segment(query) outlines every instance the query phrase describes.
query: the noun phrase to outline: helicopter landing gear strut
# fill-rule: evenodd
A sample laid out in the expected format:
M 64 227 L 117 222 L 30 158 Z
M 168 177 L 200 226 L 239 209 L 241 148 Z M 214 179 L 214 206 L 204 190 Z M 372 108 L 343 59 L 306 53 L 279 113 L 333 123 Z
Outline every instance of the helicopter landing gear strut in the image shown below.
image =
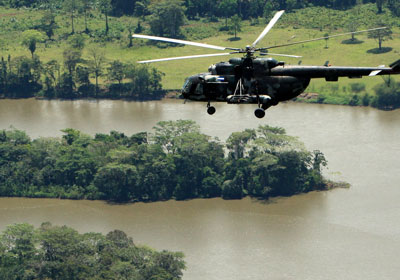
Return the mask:
M 214 107 L 210 105 L 210 101 L 208 101 L 207 106 L 207 112 L 209 115 L 213 115 L 216 111 L 215 107 Z
M 261 119 L 262 118 L 265 116 L 265 112 L 264 108 L 261 108 L 265 106 L 261 106 L 260 98 L 257 94 L 257 99 L 258 107 L 255 111 L 254 113 L 256 117 Z

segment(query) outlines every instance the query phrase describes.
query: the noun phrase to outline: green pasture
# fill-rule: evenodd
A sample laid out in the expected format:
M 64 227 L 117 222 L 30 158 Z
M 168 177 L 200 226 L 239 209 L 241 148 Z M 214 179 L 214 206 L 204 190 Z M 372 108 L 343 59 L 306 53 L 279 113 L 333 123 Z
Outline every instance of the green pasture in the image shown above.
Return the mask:
M 367 34 L 360 34 L 355 37 L 363 43 L 357 44 L 343 44 L 342 40 L 351 39 L 347 36 L 329 39 L 327 49 L 325 40 L 270 50 L 275 53 L 292 54 L 304 56 L 299 59 L 276 57 L 276 59 L 284 61 L 288 64 L 298 64 L 301 59 L 301 65 L 323 65 L 328 59 L 331 65 L 344 66 L 369 66 L 388 65 L 400 58 L 400 29 L 400 23 L 393 29 L 393 39 L 383 42 L 383 47 L 390 47 L 391 51 L 379 54 L 367 52 L 378 47 L 378 43 L 373 39 L 367 38 Z M 95 12 L 89 19 L 89 28 L 93 32 L 87 36 L 86 46 L 83 52 L 83 59 L 89 59 L 88 50 L 93 46 L 103 49 L 108 61 L 119 60 L 126 62 L 135 62 L 139 60 L 212 53 L 219 51 L 189 46 L 178 46 L 161 48 L 150 44 L 144 40 L 134 39 L 132 48 L 128 48 L 128 32 L 126 28 L 129 24 L 136 26 L 138 19 L 125 17 L 119 18 L 110 17 L 110 31 L 118 33 L 119 39 L 108 41 L 96 38 L 104 29 L 104 16 Z M 38 23 L 43 11 L 20 9 L 20 10 L 0 8 L 0 56 L 30 56 L 29 50 L 21 45 L 21 32 Z M 206 43 L 229 47 L 244 47 L 250 44 L 255 40 L 265 27 L 265 20 L 260 20 L 256 26 L 251 26 L 248 20 L 242 23 L 242 31 L 238 33 L 240 40 L 232 40 L 233 35 L 226 32 L 218 32 L 218 28 L 224 25 L 224 19 L 217 23 L 201 20 L 188 22 L 182 31 L 187 33 L 187 38 Z M 210 65 L 222 61 L 227 61 L 229 56 L 215 57 L 154 63 L 152 66 L 165 73 L 162 86 L 166 89 L 179 89 L 186 77 L 197 73 L 206 72 Z M 259 46 L 268 46 L 322 37 L 327 33 L 332 35 L 348 31 L 344 28 L 336 28 L 328 30 L 299 28 L 290 19 L 294 14 L 288 14 L 289 19 L 285 20 L 283 15 L 281 22 L 260 42 Z M 70 29 L 70 18 L 60 13 L 55 17 L 59 27 L 56 31 L 55 40 L 39 44 L 35 53 L 44 61 L 55 59 L 59 61 L 63 60 L 62 54 L 67 45 L 67 40 Z M 312 81 L 307 92 L 321 92 L 346 95 L 351 93 L 348 86 L 352 83 L 360 82 L 365 84 L 365 92 L 373 95 L 373 87 L 383 81 L 381 77 L 365 77 L 361 79 L 340 79 L 338 83 L 326 82 L 322 79 Z M 75 20 L 75 29 L 79 34 L 84 28 L 84 17 L 80 17 Z M 202 39 L 208 35 L 214 36 Z M 141 23 L 145 28 L 147 24 Z

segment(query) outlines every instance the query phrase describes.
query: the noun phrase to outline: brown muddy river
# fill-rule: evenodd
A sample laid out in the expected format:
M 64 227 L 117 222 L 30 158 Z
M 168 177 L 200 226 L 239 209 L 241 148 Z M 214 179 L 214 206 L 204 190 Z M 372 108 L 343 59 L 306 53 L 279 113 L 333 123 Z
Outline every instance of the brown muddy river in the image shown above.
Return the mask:
M 308 149 L 320 149 L 328 159 L 329 169 L 324 171 L 328 177 L 338 180 L 344 180 L 352 184 L 351 189 L 338 189 L 326 192 L 317 192 L 263 202 L 248 199 L 229 201 L 218 199 L 113 205 L 98 201 L 81 201 L 5 198 L 0 198 L 0 230 L 10 223 L 27 222 L 37 225 L 46 220 L 55 224 L 72 226 L 82 232 L 94 231 L 105 233 L 116 228 L 124 230 L 137 242 L 159 249 L 179 250 L 185 253 L 188 267 L 184 274 L 184 279 L 385 279 L 397 279 L 400 271 L 400 111 L 385 112 L 374 109 L 288 103 L 269 109 L 264 119 L 258 121 L 253 114 L 254 106 L 216 104 L 217 113 L 211 117 L 206 114 L 204 103 L 187 102 L 184 106 L 181 100 L 168 100 L 156 102 L 90 101 L 40 101 L 30 100 L 0 100 L 0 129 L 7 128 L 11 125 L 27 131 L 32 137 L 47 136 L 60 136 L 63 128 L 72 127 L 91 134 L 116 130 L 129 134 L 151 129 L 159 120 L 193 119 L 200 125 L 203 132 L 224 140 L 233 132 L 265 124 L 284 127 L 290 135 L 298 136 L 306 145 Z

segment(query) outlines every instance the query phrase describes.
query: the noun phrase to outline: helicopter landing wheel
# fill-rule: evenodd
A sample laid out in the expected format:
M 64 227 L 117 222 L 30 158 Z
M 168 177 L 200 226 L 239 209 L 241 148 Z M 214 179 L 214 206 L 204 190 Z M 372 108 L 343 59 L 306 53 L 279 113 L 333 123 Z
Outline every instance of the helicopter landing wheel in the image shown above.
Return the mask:
M 215 107 L 211 106 L 210 101 L 211 100 L 208 100 L 207 105 L 207 112 L 209 115 L 213 115 L 216 111 Z
M 211 106 L 207 107 L 207 112 L 209 115 L 213 115 L 216 111 L 215 107 Z
M 265 110 L 261 108 L 257 108 L 254 113 L 257 118 L 263 118 L 265 115 Z

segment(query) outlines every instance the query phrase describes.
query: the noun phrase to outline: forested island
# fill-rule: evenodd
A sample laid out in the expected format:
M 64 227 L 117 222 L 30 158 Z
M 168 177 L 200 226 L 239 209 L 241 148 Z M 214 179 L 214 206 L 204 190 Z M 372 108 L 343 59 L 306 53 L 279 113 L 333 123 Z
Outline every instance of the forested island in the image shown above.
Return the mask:
M 159 252 L 144 246 L 137 246 L 123 231 L 117 230 L 112 231 L 105 235 L 98 233 L 88 233 L 80 234 L 75 230 L 66 226 L 55 226 L 47 222 L 36 228 L 28 224 L 16 224 L 8 226 L 0 235 L 0 279 L 9 280 L 32 279 L 67 279 L 82 280 L 97 279 L 164 280 L 177 280 L 182 278 L 182 271 L 186 268 L 182 253 L 165 251 Z
M 81 199 L 98 199 L 119 202 L 152 201 L 175 199 L 179 200 L 197 198 L 221 197 L 225 199 L 238 199 L 247 196 L 263 199 L 267 199 L 272 196 L 286 196 L 316 190 L 324 190 L 337 185 L 323 178 L 320 170 L 328 164 L 323 154 L 319 151 L 308 152 L 299 140 L 286 134 L 284 129 L 267 126 L 232 133 L 225 143 L 201 133 L 198 125 L 188 120 L 160 121 L 154 128 L 154 133 L 143 132 L 128 136 L 112 130 L 109 134 L 97 134 L 93 137 L 73 129 L 65 129 L 62 138 L 40 138 L 32 140 L 22 131 L 14 129 L 0 131 L 0 196 L 11 197 L 35 197 Z
M 137 60 L 193 54 L 193 49 L 160 42 L 147 42 L 130 37 L 134 33 L 138 33 L 198 41 L 206 40 L 216 44 L 242 46 L 254 40 L 277 10 L 285 9 L 286 13 L 269 35 L 271 41 L 278 43 L 282 38 L 302 40 L 385 25 L 388 29 L 363 35 L 350 35 L 336 42 L 314 42 L 306 46 L 283 48 L 282 52 L 295 53 L 304 56 L 304 61 L 288 59 L 287 64 L 302 64 L 321 65 L 328 60 L 335 65 L 374 66 L 391 63 L 397 58 L 400 41 L 396 36 L 400 26 L 400 5 L 395 0 L 381 1 L 373 0 L 355 1 L 331 0 L 327 1 L 307 0 L 259 0 L 255 1 L 229 0 L 208 1 L 190 0 L 137 1 L 107 0 L 96 1 L 92 0 L 0 0 L 0 98 L 24 98 L 28 97 L 73 99 L 78 98 L 101 98 L 143 100 L 163 99 L 167 90 L 179 91 L 186 76 L 207 70 L 208 65 L 220 61 L 215 59 L 200 59 L 193 63 L 160 63 L 151 67 L 135 64 Z M 322 81 L 313 81 L 307 91 L 306 98 L 297 98 L 302 102 L 372 106 L 383 109 L 394 109 L 400 107 L 400 84 L 392 81 L 389 88 L 385 89 L 379 78 L 365 78 L 360 82 L 344 79 L 339 84 Z

